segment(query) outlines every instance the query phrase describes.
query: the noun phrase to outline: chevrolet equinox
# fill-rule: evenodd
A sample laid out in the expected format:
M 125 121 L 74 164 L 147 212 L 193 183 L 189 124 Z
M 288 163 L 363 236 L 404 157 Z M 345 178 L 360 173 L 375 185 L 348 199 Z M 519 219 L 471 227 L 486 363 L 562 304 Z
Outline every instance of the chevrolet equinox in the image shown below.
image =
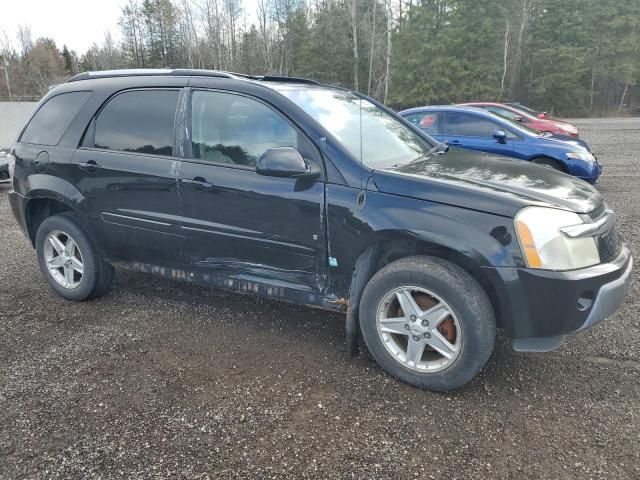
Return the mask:
M 497 328 L 503 329 L 516 351 L 549 351 L 560 346 L 566 336 L 589 328 L 612 314 L 625 299 L 633 259 L 616 232 L 614 215 L 595 188 L 564 173 L 488 154 L 447 147 L 374 100 L 350 91 L 296 78 L 242 75 L 200 70 L 131 70 L 79 74 L 48 92 L 22 129 L 8 157 L 11 176 L 10 203 L 20 226 L 34 246 L 40 271 L 52 289 L 66 299 L 80 301 L 103 295 L 111 285 L 115 266 L 345 313 L 348 351 L 355 354 L 362 338 L 375 360 L 391 375 L 414 386 L 434 390 L 452 390 L 474 379 L 491 355 Z

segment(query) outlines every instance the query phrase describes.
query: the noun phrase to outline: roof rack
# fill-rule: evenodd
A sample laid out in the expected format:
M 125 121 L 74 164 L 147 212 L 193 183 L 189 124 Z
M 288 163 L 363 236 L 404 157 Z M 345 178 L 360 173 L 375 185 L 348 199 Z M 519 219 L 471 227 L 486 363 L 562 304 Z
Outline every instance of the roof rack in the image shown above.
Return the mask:
M 117 70 L 112 70 L 85 72 L 77 74 L 69 79 L 68 82 L 71 82 L 90 79 L 138 76 L 198 76 L 228 78 L 234 78 L 234 75 L 226 72 L 212 70 L 190 69 L 121 69 Z
M 101 78 L 127 77 L 136 76 L 196 76 L 207 77 L 230 78 L 242 78 L 255 81 L 297 83 L 319 85 L 319 82 L 306 78 L 269 75 L 254 75 L 212 70 L 196 69 L 119 69 L 117 70 L 91 71 L 77 74 L 69 79 L 68 82 Z
M 253 77 L 254 79 L 264 81 L 282 82 L 299 83 L 318 85 L 320 85 L 320 83 L 314 80 L 298 77 L 277 76 L 271 75 L 266 75 L 260 76 Z

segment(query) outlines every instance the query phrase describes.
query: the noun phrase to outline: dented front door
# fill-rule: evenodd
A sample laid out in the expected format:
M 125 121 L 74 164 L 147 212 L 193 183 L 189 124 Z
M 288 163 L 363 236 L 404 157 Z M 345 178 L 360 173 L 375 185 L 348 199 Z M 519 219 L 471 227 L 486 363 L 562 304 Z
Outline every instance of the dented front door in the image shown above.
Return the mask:
M 301 179 L 264 176 L 256 173 L 255 165 L 260 155 L 270 147 L 295 146 L 308 161 L 321 161 L 312 143 L 278 112 L 256 98 L 221 91 L 195 90 L 192 95 L 190 109 L 190 135 L 187 151 L 179 172 L 180 179 L 178 189 L 183 215 L 181 223 L 188 238 L 188 253 L 193 266 L 213 273 L 295 289 L 319 291 L 322 287 L 325 259 L 324 215 L 324 183 L 322 179 Z

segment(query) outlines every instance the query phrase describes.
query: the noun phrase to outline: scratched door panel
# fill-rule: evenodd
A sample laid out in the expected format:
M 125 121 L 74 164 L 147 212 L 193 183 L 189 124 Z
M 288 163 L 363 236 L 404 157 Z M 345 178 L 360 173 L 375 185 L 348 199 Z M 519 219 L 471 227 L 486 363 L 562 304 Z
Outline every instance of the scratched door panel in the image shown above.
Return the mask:
M 261 176 L 252 170 L 191 162 L 184 162 L 180 170 L 181 179 L 201 178 L 207 185 L 180 182 L 179 191 L 183 212 L 181 227 L 188 240 L 188 251 L 193 266 L 229 274 L 241 273 L 261 279 L 276 279 L 290 283 L 314 287 L 318 286 L 324 252 L 323 220 L 324 188 L 323 182 Z
M 109 239 L 103 247 L 112 259 L 122 261 L 173 264 L 187 264 L 186 241 L 172 219 L 181 214 L 176 190 L 178 161 L 167 157 L 159 157 L 81 149 L 75 153 L 73 165 L 76 171 L 75 184 L 85 196 L 96 216 L 94 220 L 99 239 Z M 93 160 L 100 167 L 96 170 L 88 172 L 76 166 Z
M 174 122 L 180 89 L 157 89 L 139 89 L 123 91 L 111 97 L 92 122 L 83 142 L 73 159 L 71 175 L 96 214 L 95 223 L 100 232 L 99 239 L 110 239 L 104 247 L 112 260 L 172 264 L 187 264 L 185 241 L 171 218 L 179 215 L 180 209 L 177 194 L 177 172 L 180 162 L 173 156 L 175 139 Z

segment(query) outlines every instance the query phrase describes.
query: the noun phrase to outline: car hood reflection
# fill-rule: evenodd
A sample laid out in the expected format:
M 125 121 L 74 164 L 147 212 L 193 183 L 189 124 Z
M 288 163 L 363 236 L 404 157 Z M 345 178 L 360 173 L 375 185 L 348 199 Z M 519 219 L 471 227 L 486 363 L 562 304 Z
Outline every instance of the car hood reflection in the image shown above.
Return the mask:
M 460 199 L 452 201 L 468 208 L 470 197 L 485 201 L 486 205 L 473 205 L 479 209 L 493 207 L 494 213 L 513 215 L 513 207 L 519 208 L 527 204 L 544 204 L 581 213 L 588 213 L 602 203 L 602 196 L 594 187 L 583 181 L 555 170 L 526 162 L 492 155 L 486 153 L 450 148 L 447 153 L 435 154 L 425 159 L 400 166 L 374 171 L 374 179 L 377 187 L 384 192 L 439 202 L 440 198 L 438 184 L 446 183 L 460 188 Z M 499 202 L 491 202 L 486 194 L 496 194 L 511 199 L 510 205 L 498 206 Z M 443 196 L 442 203 L 452 203 L 450 195 L 446 200 Z M 399 176 L 404 177 L 404 181 L 400 180 Z

